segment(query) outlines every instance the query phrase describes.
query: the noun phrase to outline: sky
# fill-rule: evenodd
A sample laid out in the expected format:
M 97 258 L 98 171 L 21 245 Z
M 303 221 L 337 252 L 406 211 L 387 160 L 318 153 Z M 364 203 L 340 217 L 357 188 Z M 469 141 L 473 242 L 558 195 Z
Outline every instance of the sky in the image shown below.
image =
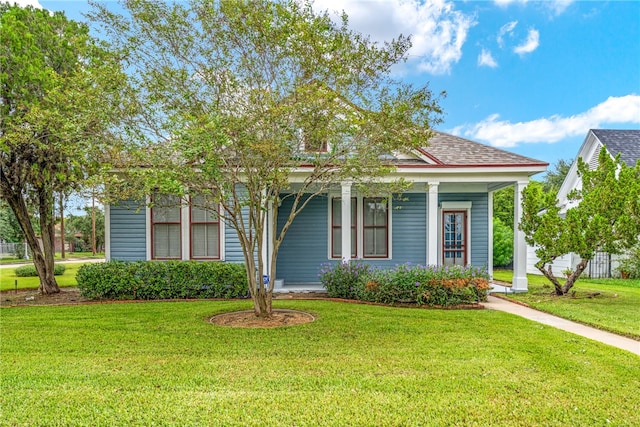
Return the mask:
M 351 29 L 371 36 L 372 40 L 381 42 L 402 35 L 411 35 L 413 44 L 407 62 L 392 70 L 398 78 L 419 86 L 427 84 L 435 94 L 446 90 L 447 95 L 440 103 L 444 111 L 444 120 L 436 129 L 551 163 L 551 168 L 559 159 L 573 161 L 590 128 L 640 129 L 640 1 L 508 0 L 483 1 L 409 0 L 316 0 L 314 8 L 332 13 L 347 12 Z M 68 18 L 84 21 L 83 13 L 91 9 L 86 1 L 18 0 L 18 4 L 28 4 L 54 11 L 64 11 Z M 116 8 L 117 2 L 107 2 Z

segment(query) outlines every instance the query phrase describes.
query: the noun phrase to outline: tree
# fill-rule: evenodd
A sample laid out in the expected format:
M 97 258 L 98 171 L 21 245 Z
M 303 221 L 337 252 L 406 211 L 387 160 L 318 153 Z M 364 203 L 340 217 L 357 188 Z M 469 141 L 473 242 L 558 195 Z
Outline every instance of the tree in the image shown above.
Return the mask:
M 278 250 L 293 220 L 311 200 L 342 180 L 371 189 L 392 169 L 382 161 L 387 154 L 427 144 L 431 125 L 440 111 L 437 100 L 426 86 L 418 88 L 392 80 L 391 67 L 405 59 L 411 42 L 405 37 L 380 45 L 348 29 L 346 14 L 338 25 L 325 13 L 315 13 L 309 4 L 291 0 L 279 1 L 216 2 L 198 1 L 170 6 L 152 1 L 132 0 L 122 2 L 127 16 L 119 16 L 96 2 L 91 18 L 101 23 L 113 44 L 129 52 L 128 62 L 147 114 L 140 118 L 145 130 L 139 135 L 143 151 L 131 150 L 126 186 L 117 188 L 120 196 L 137 181 L 145 193 L 156 192 L 180 196 L 184 204 L 207 197 L 204 206 L 213 210 L 235 230 L 241 243 L 256 316 L 270 316 L 274 282 L 265 285 L 258 278 L 267 268 L 275 279 Z M 283 199 L 292 198 L 292 207 L 278 228 L 279 206 Z M 271 256 L 263 256 L 267 228 L 277 230 L 270 242 Z
M 4 202 L 0 202 L 0 241 L 2 242 L 15 243 L 22 242 L 24 239 L 22 231 L 13 212 Z
M 0 4 L 0 188 L 2 196 L 14 213 L 31 250 L 40 281 L 40 291 L 46 294 L 60 292 L 54 276 L 54 195 L 75 190 L 99 171 L 110 148 L 117 140 L 113 131 L 130 106 L 124 97 L 128 93 L 124 86 L 127 80 L 116 58 L 100 43 L 90 37 L 87 26 L 67 19 L 64 13 Z M 33 206 L 40 226 L 42 249 L 36 237 L 28 206 Z
M 503 225 L 513 230 L 514 228 L 514 186 L 510 186 L 494 192 L 493 198 L 493 218 L 500 220 Z M 529 185 L 533 183 L 532 181 Z
M 493 266 L 507 266 L 513 261 L 514 233 L 513 228 L 506 226 L 499 218 L 495 217 L 493 219 Z
M 70 215 L 66 220 L 66 226 L 67 240 L 72 241 L 81 246 L 81 251 L 89 251 L 92 247 L 92 207 L 84 207 L 85 215 Z M 104 248 L 105 238 L 104 211 L 95 207 L 96 241 L 96 248 Z M 79 233 L 81 237 L 76 237 Z
M 524 233 L 527 243 L 536 247 L 536 254 L 540 260 L 535 266 L 553 283 L 557 295 L 567 294 L 593 257 L 596 251 L 604 251 L 615 254 L 630 248 L 637 242 L 640 235 L 640 161 L 634 168 L 619 161 L 619 154 L 614 161 L 604 147 L 599 154 L 599 165 L 595 170 L 589 170 L 589 165 L 578 158 L 578 170 L 582 183 L 582 189 L 569 193 L 569 199 L 579 201 L 578 205 L 567 210 L 565 215 L 561 215 L 555 193 L 545 191 L 538 187 L 527 187 L 523 192 L 523 216 L 519 226 Z M 563 286 L 554 275 L 550 265 L 555 259 L 570 252 L 578 254 L 581 259 Z
M 553 166 L 552 170 L 547 171 L 543 179 L 544 191 L 549 192 L 557 193 L 565 179 L 568 173 L 571 166 L 571 162 L 563 159 L 559 159 Z

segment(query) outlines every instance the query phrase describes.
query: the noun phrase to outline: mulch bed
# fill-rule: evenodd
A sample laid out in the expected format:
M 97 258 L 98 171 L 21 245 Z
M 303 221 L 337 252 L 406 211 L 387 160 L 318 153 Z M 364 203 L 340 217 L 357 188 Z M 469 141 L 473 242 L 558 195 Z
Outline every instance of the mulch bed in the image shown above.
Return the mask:
M 215 325 L 223 326 L 253 328 L 272 328 L 290 326 L 313 322 L 316 318 L 312 315 L 303 311 L 280 309 L 273 309 L 271 318 L 262 318 L 256 317 L 253 310 L 249 310 L 224 313 L 212 317 L 208 320 Z

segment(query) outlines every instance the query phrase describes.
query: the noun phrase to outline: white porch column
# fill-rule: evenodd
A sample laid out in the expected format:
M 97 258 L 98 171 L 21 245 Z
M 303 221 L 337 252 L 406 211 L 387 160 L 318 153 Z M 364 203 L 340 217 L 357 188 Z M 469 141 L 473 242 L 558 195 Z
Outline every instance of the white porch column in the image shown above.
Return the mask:
M 111 261 L 111 236 L 110 213 L 110 204 L 105 202 L 104 207 L 104 217 L 105 239 L 105 261 Z M 25 245 L 25 259 L 29 259 L 27 255 L 27 245 Z
M 522 217 L 522 192 L 528 183 L 528 181 L 518 181 L 515 186 L 514 197 L 514 250 L 513 269 L 512 290 L 515 292 L 526 292 L 528 289 L 528 282 L 526 274 L 526 262 L 527 248 L 523 232 L 519 230 L 518 225 Z
M 494 234 L 493 225 L 493 193 L 491 190 L 488 194 L 488 250 L 487 271 L 491 279 L 493 279 L 493 232 Z
M 343 182 L 341 185 L 341 251 L 343 262 L 348 262 L 351 258 L 351 186 L 351 182 Z
M 436 181 L 428 183 L 428 204 L 427 211 L 428 209 L 427 240 L 427 264 L 431 265 L 435 265 L 439 264 L 438 259 L 438 190 L 439 182 Z

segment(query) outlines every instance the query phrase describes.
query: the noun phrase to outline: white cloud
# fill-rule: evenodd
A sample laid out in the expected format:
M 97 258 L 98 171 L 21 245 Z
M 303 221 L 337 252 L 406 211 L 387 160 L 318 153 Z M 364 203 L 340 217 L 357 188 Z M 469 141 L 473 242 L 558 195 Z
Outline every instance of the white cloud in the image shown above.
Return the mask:
M 584 135 L 588 129 L 600 128 L 604 125 L 616 123 L 623 124 L 640 124 L 640 95 L 631 94 L 619 97 L 609 97 L 608 99 L 583 113 L 567 117 L 556 115 L 524 122 L 512 123 L 507 120 L 499 120 L 499 114 L 493 114 L 477 124 L 459 126 L 450 131 L 454 134 L 486 142 L 494 146 L 501 147 L 512 147 L 524 143 L 554 143 L 569 137 Z
M 494 0 L 494 3 L 499 6 L 502 7 L 506 7 L 514 3 L 523 3 L 521 4 L 527 3 L 527 0 Z
M 349 25 L 351 29 L 371 36 L 374 41 L 388 41 L 400 34 L 411 35 L 412 41 L 408 64 L 420 70 L 435 74 L 445 74 L 451 71 L 451 66 L 459 61 L 462 55 L 462 47 L 465 42 L 469 29 L 476 23 L 473 17 L 456 10 L 454 2 L 447 0 L 430 0 L 425 2 L 416 0 L 317 0 L 314 4 L 315 10 L 327 10 L 331 13 L 344 10 L 349 17 Z
M 539 32 L 534 29 L 530 29 L 528 33 L 527 39 L 521 44 L 515 47 L 514 50 L 515 53 L 522 55 L 533 52 L 534 50 L 538 48 L 539 44 Z
M 0 3 L 7 3 L 11 5 L 16 4 L 21 7 L 32 6 L 35 8 L 39 9 L 43 9 L 42 5 L 40 4 L 38 0 L 0 0 Z
M 478 57 L 478 66 L 486 66 L 491 68 L 495 68 L 499 65 L 498 64 L 491 54 L 491 52 L 483 48 L 481 52 Z
M 501 27 L 498 33 L 497 40 L 499 46 L 503 48 L 504 40 L 504 36 L 507 35 L 512 35 L 514 30 L 518 23 L 517 19 L 516 21 L 512 21 L 506 24 Z
M 541 8 L 550 10 L 555 15 L 559 15 L 563 13 L 575 0 L 547 0 L 541 1 L 532 2 L 537 8 Z M 517 3 L 523 5 L 527 4 L 529 0 L 494 0 L 494 3 L 498 6 L 502 8 L 507 8 L 509 5 Z
M 559 15 L 563 13 L 574 1 L 575 0 L 553 0 L 555 1 L 543 2 L 555 15 Z

